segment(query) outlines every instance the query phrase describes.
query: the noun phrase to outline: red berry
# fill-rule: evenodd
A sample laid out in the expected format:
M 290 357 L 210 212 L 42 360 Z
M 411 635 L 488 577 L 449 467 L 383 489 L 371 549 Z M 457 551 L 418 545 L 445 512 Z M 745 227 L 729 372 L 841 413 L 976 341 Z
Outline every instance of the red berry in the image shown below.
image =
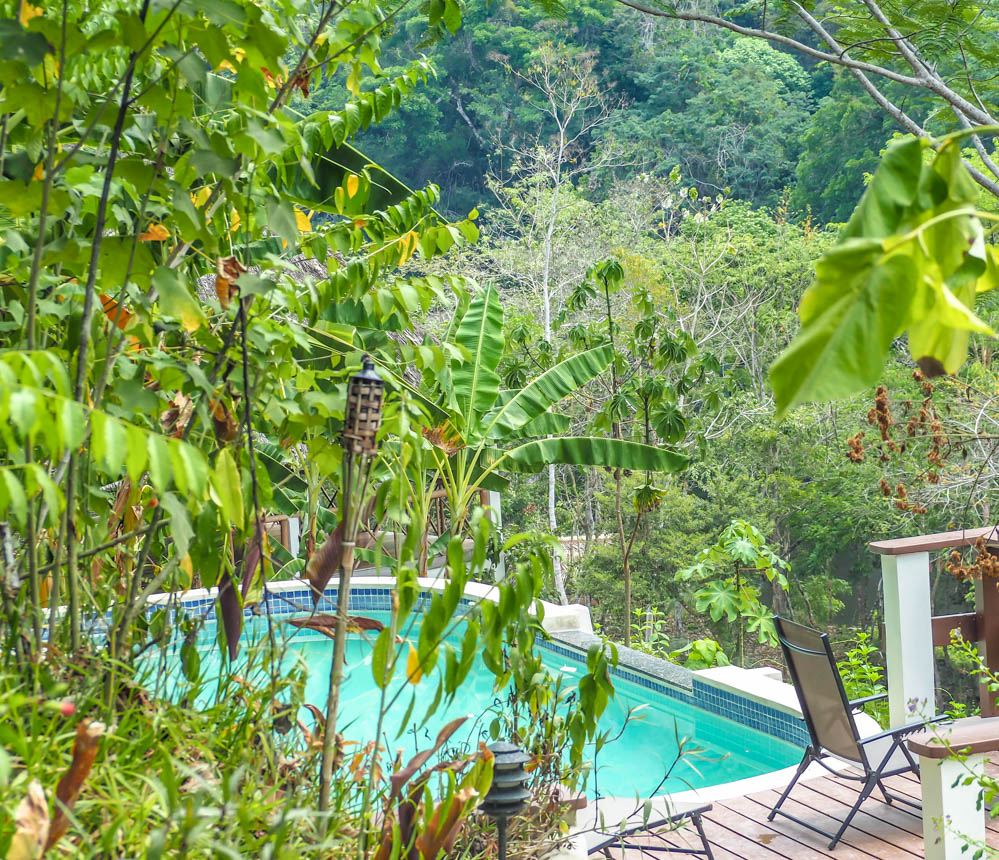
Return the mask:
M 60 705 L 60 711 L 64 717 L 71 717 L 75 712 L 75 705 L 73 701 L 67 699 L 62 701 Z

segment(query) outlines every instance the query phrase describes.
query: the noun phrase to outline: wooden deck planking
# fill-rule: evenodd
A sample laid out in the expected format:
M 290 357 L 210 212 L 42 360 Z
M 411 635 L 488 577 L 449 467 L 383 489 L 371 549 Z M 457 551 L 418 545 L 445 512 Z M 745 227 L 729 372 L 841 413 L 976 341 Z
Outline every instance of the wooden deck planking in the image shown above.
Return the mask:
M 913 860 L 913 853 L 898 844 L 900 833 L 895 827 L 874 825 L 864 828 L 851 825 L 840 841 L 856 850 L 884 860 Z M 829 832 L 836 832 L 846 814 L 840 815 L 841 808 L 816 795 L 811 795 L 796 789 L 781 807 L 796 816 Z M 821 849 L 831 857 L 838 857 L 839 846 L 832 852 L 828 851 L 829 837 L 816 833 L 786 818 L 779 816 L 771 824 L 780 830 Z M 780 794 L 774 791 L 751 797 L 761 808 L 759 814 L 765 819 Z M 889 839 L 881 838 L 887 835 Z
M 799 858 L 803 860 L 823 860 L 831 856 L 827 848 L 828 840 L 804 828 L 797 828 L 797 832 L 791 833 L 779 821 L 770 822 L 765 819 L 770 810 L 749 797 L 723 801 L 719 810 L 719 816 L 734 811 L 740 818 L 731 820 L 729 828 L 778 852 L 779 856 Z M 874 856 L 845 842 L 836 854 L 837 860 L 870 860 Z
M 713 809 L 703 816 L 703 825 L 716 860 L 923 860 L 922 824 L 918 814 L 897 803 L 888 805 L 878 790 L 865 802 L 835 849 L 828 851 L 828 839 L 780 815 L 772 823 L 766 819 L 780 792 L 772 790 L 713 802 Z M 798 784 L 783 807 L 789 812 L 826 830 L 836 831 L 859 792 L 861 783 L 830 777 L 824 777 Z M 701 846 L 694 827 L 689 826 L 657 837 L 645 837 L 632 840 L 640 845 L 668 845 L 676 848 Z M 885 781 L 890 790 L 918 801 L 920 796 L 918 778 L 905 774 Z M 636 847 L 623 855 L 615 850 L 613 856 L 622 860 L 637 860 L 641 857 L 685 857 L 683 853 L 642 852 Z M 999 848 L 999 822 L 987 817 L 987 844 L 994 849 Z M 987 764 L 989 775 L 999 776 L 999 764 Z
M 827 857 L 833 857 L 837 860 L 863 860 L 867 858 L 898 860 L 913 860 L 909 853 L 888 845 L 873 841 L 865 834 L 848 829 L 832 853 L 828 848 L 829 838 L 809 830 L 786 819 L 782 822 L 779 817 L 768 824 L 799 841 L 804 842 Z M 817 811 L 814 807 L 789 798 L 783 807 L 796 816 L 832 832 L 839 826 L 839 820 Z M 775 792 L 771 796 L 746 798 L 758 807 L 757 813 L 765 819 L 779 795 Z

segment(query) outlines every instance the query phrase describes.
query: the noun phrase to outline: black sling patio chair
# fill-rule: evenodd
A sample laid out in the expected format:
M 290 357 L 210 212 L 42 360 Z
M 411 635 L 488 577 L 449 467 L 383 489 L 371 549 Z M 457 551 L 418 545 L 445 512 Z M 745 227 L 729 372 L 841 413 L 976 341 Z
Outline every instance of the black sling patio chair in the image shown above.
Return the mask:
M 591 834 L 587 846 L 587 857 L 600 853 L 607 858 L 612 858 L 611 849 L 617 848 L 623 851 L 638 851 L 642 857 L 645 852 L 669 853 L 687 855 L 701 855 L 710 860 L 714 860 L 710 845 L 704 832 L 701 818 L 702 814 L 712 809 L 711 803 L 694 803 L 677 804 L 668 808 L 665 815 L 650 817 L 647 821 L 643 812 L 637 813 L 614 830 L 598 830 Z M 627 841 L 639 835 L 662 837 L 676 831 L 677 827 L 687 819 L 693 824 L 702 845 L 700 849 L 674 845 L 664 842 L 660 845 L 654 844 L 638 844 Z
M 918 773 L 918 765 L 906 746 L 904 738 L 925 727 L 928 721 L 924 720 L 861 738 L 853 714 L 868 702 L 885 698 L 886 693 L 848 701 L 827 634 L 775 616 L 776 630 L 798 698 L 811 741 L 793 778 L 767 817 L 772 821 L 778 814 L 831 839 L 830 850 L 838 843 L 862 804 L 877 786 L 889 804 L 896 801 L 919 810 L 920 806 L 907 798 L 889 793 L 881 780 L 908 772 Z M 801 776 L 812 762 L 817 762 L 836 776 L 861 781 L 863 785 L 855 803 L 834 835 L 785 811 L 780 808 Z M 855 776 L 835 770 L 823 760 L 829 756 L 844 760 L 862 770 L 864 774 Z

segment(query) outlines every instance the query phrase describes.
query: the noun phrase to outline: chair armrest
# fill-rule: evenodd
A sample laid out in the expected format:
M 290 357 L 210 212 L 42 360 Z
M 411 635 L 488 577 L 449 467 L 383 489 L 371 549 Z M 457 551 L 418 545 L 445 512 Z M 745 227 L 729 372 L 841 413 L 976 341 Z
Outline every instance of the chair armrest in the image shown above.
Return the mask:
M 860 739 L 858 743 L 863 745 L 873 741 L 881 740 L 887 738 L 895 738 L 904 737 L 925 730 L 927 726 L 944 722 L 952 722 L 951 718 L 944 715 L 939 715 L 924 721 L 916 722 L 883 731 L 877 734 Z
M 863 697 L 849 701 L 849 705 L 853 708 L 861 707 L 866 704 L 872 702 L 882 700 L 887 698 L 888 692 L 874 694 L 869 696 Z

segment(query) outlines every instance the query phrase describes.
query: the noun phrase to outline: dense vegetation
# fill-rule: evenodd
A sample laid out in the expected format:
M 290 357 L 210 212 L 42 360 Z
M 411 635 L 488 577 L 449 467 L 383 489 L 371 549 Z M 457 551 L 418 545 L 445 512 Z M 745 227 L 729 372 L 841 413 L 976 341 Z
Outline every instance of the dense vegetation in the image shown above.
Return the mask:
M 868 540 L 994 521 L 997 368 L 993 365 L 999 172 L 995 164 L 994 12 L 967 4 L 918 3 L 905 13 L 919 38 L 844 2 L 827 10 L 854 52 L 835 50 L 804 8 L 755 4 L 709 11 L 594 2 L 385 5 L 373 0 L 304 4 L 281 0 L 85 4 L 17 1 L 0 13 L 0 800 L 0 853 L 14 860 L 60 851 L 80 856 L 495 857 L 495 829 L 473 810 L 491 783 L 493 755 L 455 720 L 433 738 L 424 727 L 482 661 L 500 702 L 482 737 L 512 737 L 531 753 L 534 796 L 519 850 L 527 857 L 557 845 L 564 830 L 552 790 L 585 783 L 620 641 L 693 667 L 777 662 L 771 615 L 775 610 L 837 632 L 851 691 L 878 685 L 879 575 Z M 271 616 L 271 583 L 301 577 L 315 597 L 337 581 L 337 613 L 308 619 L 334 642 L 323 701 L 310 701 L 283 622 Z M 587 603 L 603 635 L 574 684 L 552 678 L 537 656 L 540 599 Z M 339 719 L 347 635 L 370 636 L 378 738 L 355 738 Z M 348 614 L 351 573 L 358 562 L 380 564 L 397 589 L 387 622 Z M 349 389 L 367 354 L 386 382 L 378 434 L 358 435 Z M 961 559 L 935 564 L 935 609 L 957 610 L 970 598 Z M 216 587 L 214 619 L 149 602 L 154 593 Z M 967 650 L 956 650 L 942 681 L 959 706 L 973 699 Z M 268 513 L 298 517 L 304 530 L 297 557 L 267 536 Z M 503 571 L 498 600 L 459 605 L 465 584 Z M 417 580 L 435 560 L 447 568 L 447 586 L 421 607 Z M 486 490 L 502 494 L 502 520 L 480 504 Z M 421 684 L 433 704 L 413 714 Z M 404 734 L 412 755 L 393 752 Z

